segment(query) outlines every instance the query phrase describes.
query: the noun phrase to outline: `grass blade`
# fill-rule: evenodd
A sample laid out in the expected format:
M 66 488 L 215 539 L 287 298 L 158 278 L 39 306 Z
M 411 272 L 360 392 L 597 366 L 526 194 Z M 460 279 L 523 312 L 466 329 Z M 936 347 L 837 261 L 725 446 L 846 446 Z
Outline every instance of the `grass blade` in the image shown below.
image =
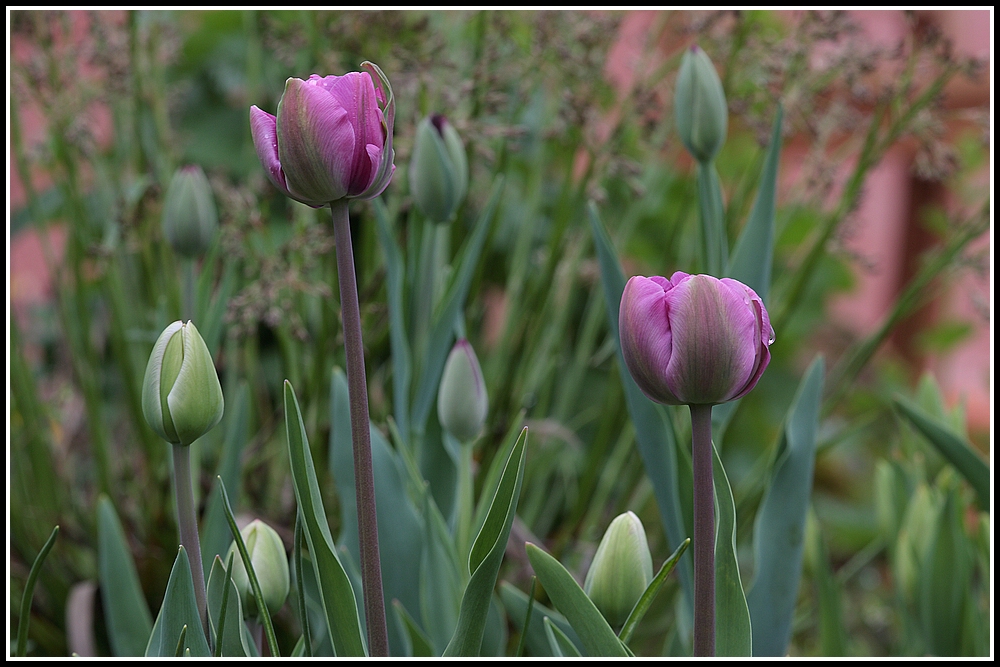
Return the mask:
M 54 545 L 59 531 L 58 524 L 54 529 L 36 557 L 30 570 L 23 594 L 19 611 L 19 619 L 17 633 L 17 644 L 16 653 L 17 657 L 25 657 L 26 655 L 31 603 L 36 582 L 43 563 Z

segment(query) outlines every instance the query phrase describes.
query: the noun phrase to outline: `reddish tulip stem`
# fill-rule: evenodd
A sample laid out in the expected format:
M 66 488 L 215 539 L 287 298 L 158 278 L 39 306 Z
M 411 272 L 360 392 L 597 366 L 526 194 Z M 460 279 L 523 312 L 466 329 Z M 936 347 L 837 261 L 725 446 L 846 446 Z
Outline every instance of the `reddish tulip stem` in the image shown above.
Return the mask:
M 712 405 L 691 405 L 690 409 L 692 425 L 692 434 L 694 561 L 694 657 L 715 657 L 715 566 L 714 562 L 715 540 L 713 465 L 711 419 Z
M 346 367 L 349 393 L 359 534 L 359 544 L 362 582 L 369 652 L 370 656 L 385 657 L 389 655 L 379 550 L 374 482 L 370 438 L 369 415 L 360 312 L 349 222 L 348 204 L 345 199 L 330 203 L 333 221 L 346 355 Z

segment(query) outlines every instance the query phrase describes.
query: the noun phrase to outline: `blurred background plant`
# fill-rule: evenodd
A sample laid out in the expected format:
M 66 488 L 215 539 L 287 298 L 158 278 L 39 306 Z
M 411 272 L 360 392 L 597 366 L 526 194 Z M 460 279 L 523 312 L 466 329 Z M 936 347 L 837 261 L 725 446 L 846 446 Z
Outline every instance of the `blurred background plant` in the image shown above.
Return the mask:
M 146 601 L 155 611 L 176 550 L 167 452 L 141 416 L 141 370 L 159 332 L 185 309 L 182 262 L 171 253 L 159 222 L 174 169 L 196 163 L 207 172 L 219 213 L 219 238 L 200 261 L 192 312 L 220 371 L 228 411 L 221 426 L 195 445 L 196 497 L 220 544 L 204 547 L 206 566 L 229 545 L 214 479 L 221 474 L 238 515 L 264 517 L 290 547 L 296 510 L 284 440 L 282 379 L 295 385 L 310 442 L 331 441 L 331 368 L 344 365 L 331 233 L 314 210 L 291 202 L 269 185 L 256 159 L 246 115 L 251 103 L 273 113 L 287 76 L 342 73 L 372 59 L 390 76 L 396 97 L 396 174 L 383 199 L 406 257 L 421 255 L 421 227 L 406 178 L 419 120 L 443 112 L 464 141 L 469 167 L 468 196 L 439 240 L 444 272 L 486 208 L 495 175 L 504 174 L 504 191 L 466 299 L 464 335 L 478 354 L 489 395 L 489 413 L 471 465 L 487 471 L 506 435 L 526 422 L 531 432 L 521 497 L 501 578 L 527 592 L 531 573 L 522 542 L 542 544 L 581 580 L 610 519 L 633 510 L 645 524 L 655 567 L 670 553 L 625 404 L 585 207 L 594 199 L 627 273 L 662 274 L 699 267 L 694 166 L 673 130 L 672 89 L 683 48 L 696 41 L 719 68 L 730 109 L 729 138 L 716 159 L 731 246 L 750 210 L 777 104 L 785 106 L 785 148 L 779 180 L 771 316 L 777 334 L 771 366 L 717 443 L 731 482 L 737 513 L 737 553 L 745 582 L 753 575 L 751 533 L 782 422 L 807 362 L 820 350 L 829 359 L 803 577 L 788 651 L 793 655 L 988 654 L 990 519 L 967 481 L 893 403 L 899 393 L 984 454 L 992 439 L 988 421 L 967 419 L 963 406 L 920 375 L 930 361 L 956 349 L 990 321 L 983 290 L 979 321 L 928 306 L 993 267 L 982 242 L 989 228 L 987 102 L 954 104 L 956 86 L 981 85 L 982 63 L 951 48 L 934 16 L 894 13 L 905 28 L 899 39 L 880 42 L 863 26 L 875 14 L 746 12 L 57 12 L 10 10 L 11 271 L 9 465 L 11 634 L 30 565 L 56 523 L 61 536 L 41 572 L 31 611 L 29 655 L 113 655 L 98 593 L 97 498 L 106 493 L 120 519 Z M 906 154 L 928 189 L 948 197 L 915 199 L 906 263 L 868 321 L 850 321 L 836 298 L 856 284 L 873 293 L 871 272 L 857 266 L 851 234 L 866 238 L 871 202 L 892 197 L 877 178 Z M 394 412 L 386 264 L 373 205 L 358 205 L 352 216 L 373 422 L 383 426 Z M 633 637 L 637 655 L 661 655 L 680 587 L 670 582 Z M 334 533 L 340 526 L 329 451 L 313 445 L 317 472 Z M 290 650 L 300 630 L 291 603 L 275 616 L 279 644 Z M 931 584 L 944 572 L 955 591 L 947 601 L 957 628 L 934 622 L 946 587 Z M 962 372 L 980 377 L 986 360 Z

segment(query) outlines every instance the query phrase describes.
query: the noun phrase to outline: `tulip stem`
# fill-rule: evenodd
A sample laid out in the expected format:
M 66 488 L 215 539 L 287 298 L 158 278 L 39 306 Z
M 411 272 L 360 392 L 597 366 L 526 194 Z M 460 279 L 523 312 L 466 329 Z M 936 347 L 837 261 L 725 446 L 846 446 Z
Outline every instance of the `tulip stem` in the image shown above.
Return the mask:
M 711 420 L 712 406 L 691 404 L 690 408 L 692 428 L 694 567 L 694 657 L 715 657 L 715 529 L 713 467 Z
M 459 447 L 460 457 L 457 474 L 458 474 L 456 533 L 456 540 L 459 552 L 459 557 L 464 565 L 462 569 L 463 579 L 467 581 L 471 574 L 468 570 L 468 557 L 471 546 L 471 536 L 474 498 L 473 459 L 473 442 L 461 443 Z
M 349 394 L 354 461 L 362 583 L 369 652 L 372 657 L 388 657 L 388 644 L 379 550 L 376 508 L 370 436 L 370 428 L 361 322 L 347 200 L 339 200 L 330 203 L 333 221 L 346 355 L 346 366 Z
M 187 550 L 194 586 L 196 602 L 206 636 L 210 637 L 207 620 L 207 601 L 203 567 L 194 502 L 190 461 L 190 446 L 172 445 L 174 470 L 175 496 L 180 537 L 180 544 Z

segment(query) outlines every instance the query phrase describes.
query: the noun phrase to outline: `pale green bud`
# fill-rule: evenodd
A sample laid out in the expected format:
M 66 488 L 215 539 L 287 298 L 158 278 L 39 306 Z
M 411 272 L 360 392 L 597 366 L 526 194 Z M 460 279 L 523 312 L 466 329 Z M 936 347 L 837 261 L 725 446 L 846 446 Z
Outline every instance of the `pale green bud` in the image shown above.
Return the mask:
M 598 547 L 584 583 L 584 590 L 612 627 L 619 628 L 624 624 L 634 606 L 653 578 L 652 561 L 643 525 L 640 520 L 632 511 L 617 516 L 609 526 Z
M 476 354 L 467 340 L 461 339 L 455 344 L 445 364 L 439 389 L 438 400 L 438 415 L 441 426 L 457 440 L 463 443 L 472 441 L 479 435 L 488 413 L 488 399 L 481 369 Z
M 240 531 L 261 590 L 262 597 L 269 613 L 273 615 L 279 611 L 288 595 L 290 587 L 289 567 L 284 545 L 275 530 L 257 518 Z M 247 618 L 254 619 L 258 617 L 258 607 L 250 583 L 248 574 L 234 540 L 225 559 L 232 553 L 233 557 L 232 580 L 239 593 Z
M 193 257 L 204 254 L 212 244 L 218 228 L 218 216 L 210 184 L 202 169 L 195 164 L 178 169 L 173 176 L 167 190 L 162 215 L 162 224 L 164 235 L 175 252 L 186 257 Z
M 188 446 L 217 425 L 223 416 L 224 402 L 221 386 L 211 355 L 203 339 L 193 323 L 177 321 L 168 326 L 158 338 L 149 359 L 143 380 L 142 401 L 143 413 L 150 427 L 163 439 L 173 444 Z
M 440 114 L 421 120 L 417 128 L 414 147 L 409 168 L 410 187 L 416 203 L 421 212 L 435 222 L 444 223 L 449 221 L 465 198 L 468 184 L 468 163 L 462 141 L 454 127 Z
M 710 59 L 698 46 L 692 46 L 683 56 L 677 80 L 674 98 L 674 111 L 677 131 L 687 150 L 701 163 L 709 163 L 714 159 L 724 143 L 727 132 L 728 109 L 721 81 Z

